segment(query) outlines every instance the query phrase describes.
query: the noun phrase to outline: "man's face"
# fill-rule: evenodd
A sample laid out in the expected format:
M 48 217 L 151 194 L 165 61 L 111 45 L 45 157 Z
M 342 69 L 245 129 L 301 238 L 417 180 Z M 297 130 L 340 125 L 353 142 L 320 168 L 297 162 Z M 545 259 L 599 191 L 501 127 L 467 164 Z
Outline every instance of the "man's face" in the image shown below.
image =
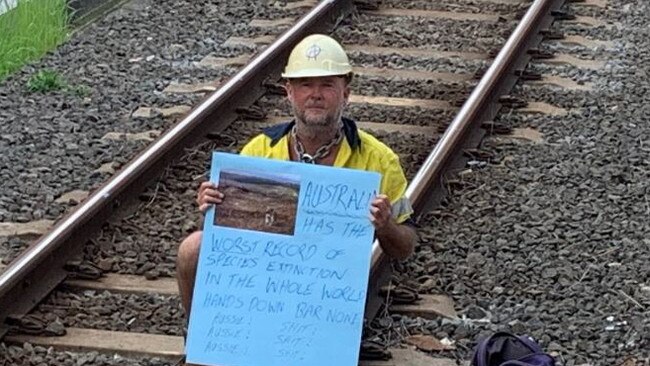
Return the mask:
M 286 87 L 288 98 L 291 103 L 294 114 L 296 118 L 302 121 L 308 126 L 336 126 L 342 114 L 343 109 L 348 99 L 350 91 L 346 81 L 344 77 L 336 76 L 330 76 L 326 77 L 317 77 L 294 79 L 290 79 L 287 83 Z

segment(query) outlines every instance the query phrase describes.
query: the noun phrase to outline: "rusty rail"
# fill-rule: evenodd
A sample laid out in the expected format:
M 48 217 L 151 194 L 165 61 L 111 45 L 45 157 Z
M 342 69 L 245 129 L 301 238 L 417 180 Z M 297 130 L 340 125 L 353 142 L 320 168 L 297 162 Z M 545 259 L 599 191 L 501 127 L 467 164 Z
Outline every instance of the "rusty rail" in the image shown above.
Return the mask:
M 498 98 L 511 90 L 517 80 L 515 70 L 523 68 L 530 59 L 527 50 L 538 46 L 542 39 L 539 31 L 550 26 L 553 20 L 551 11 L 559 9 L 564 0 L 536 0 L 530 7 L 470 96 L 425 161 L 408 187 L 406 194 L 412 202 L 416 217 L 420 216 L 439 202 L 445 193 L 444 183 L 445 175 L 450 173 L 455 165 L 463 167 L 462 151 L 475 141 L 473 134 L 480 134 L 480 124 L 495 117 L 499 110 Z M 371 268 L 371 283 L 382 283 L 379 279 L 388 277 L 386 259 L 377 240 L 373 245 Z M 376 289 L 369 291 L 369 303 L 372 295 L 374 302 L 380 301 Z M 376 311 L 378 305 L 369 305 L 368 308 Z
M 323 0 L 315 7 L 216 91 L 209 96 L 185 117 L 134 159 L 116 175 L 98 189 L 76 209 L 57 223 L 53 229 L 34 243 L 8 266 L 0 275 L 0 338 L 8 331 L 4 322 L 8 315 L 23 315 L 29 311 L 66 277 L 66 272 L 63 268 L 64 264 L 79 253 L 82 246 L 120 206 L 138 196 L 145 186 L 159 175 L 165 166 L 181 155 L 183 150 L 201 139 L 205 133 L 223 130 L 237 118 L 236 109 L 251 104 L 264 94 L 263 82 L 270 78 L 279 79 L 279 74 L 286 58 L 294 45 L 308 34 L 328 31 L 343 17 L 352 11 L 353 5 L 351 0 Z

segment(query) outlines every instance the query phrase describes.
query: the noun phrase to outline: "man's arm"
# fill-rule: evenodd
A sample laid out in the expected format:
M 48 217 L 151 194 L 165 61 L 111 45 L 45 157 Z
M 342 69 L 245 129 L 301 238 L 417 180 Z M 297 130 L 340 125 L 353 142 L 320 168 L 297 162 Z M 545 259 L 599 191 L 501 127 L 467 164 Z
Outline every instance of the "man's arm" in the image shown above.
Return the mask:
M 384 195 L 380 195 L 375 198 L 371 204 L 370 215 L 370 219 L 375 228 L 377 238 L 379 241 L 383 251 L 389 256 L 395 259 L 403 260 L 409 257 L 413 252 L 417 238 L 417 234 L 414 228 L 408 225 L 397 223 L 392 216 L 390 200 Z
M 377 237 L 383 251 L 389 256 L 395 259 L 402 260 L 406 259 L 413 253 L 415 244 L 417 240 L 417 235 L 414 228 L 404 224 L 397 224 L 394 220 L 383 229 L 377 231 Z

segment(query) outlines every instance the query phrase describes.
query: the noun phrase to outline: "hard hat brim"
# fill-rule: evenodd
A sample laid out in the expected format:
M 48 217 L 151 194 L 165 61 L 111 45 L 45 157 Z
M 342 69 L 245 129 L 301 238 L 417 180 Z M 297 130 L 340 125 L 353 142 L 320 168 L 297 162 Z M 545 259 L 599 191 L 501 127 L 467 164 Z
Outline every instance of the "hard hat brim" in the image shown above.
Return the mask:
M 326 71 L 322 69 L 317 69 L 304 69 L 297 71 L 290 72 L 281 74 L 282 78 L 288 79 L 303 78 L 316 77 L 339 76 L 343 76 L 350 75 L 353 71 L 341 72 L 340 70 L 334 71 L 335 70 L 330 71 Z

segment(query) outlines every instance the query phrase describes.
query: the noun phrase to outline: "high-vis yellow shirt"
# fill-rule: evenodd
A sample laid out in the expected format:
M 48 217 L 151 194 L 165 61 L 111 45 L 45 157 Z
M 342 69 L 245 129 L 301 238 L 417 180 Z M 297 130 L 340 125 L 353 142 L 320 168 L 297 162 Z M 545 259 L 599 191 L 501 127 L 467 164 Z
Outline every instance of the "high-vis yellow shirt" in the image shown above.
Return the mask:
M 408 199 L 404 194 L 407 186 L 407 182 L 397 155 L 387 146 L 368 133 L 357 128 L 355 123 L 351 119 L 343 118 L 343 126 L 345 137 L 342 142 L 333 166 L 378 172 L 381 176 L 380 192 L 388 197 L 392 205 L 392 214 L 398 223 L 402 223 L 408 220 L 413 212 L 412 207 Z M 245 156 L 262 157 L 280 160 L 290 160 L 289 147 L 289 136 L 295 122 L 288 122 L 264 129 L 263 133 L 257 136 L 244 146 L 240 154 Z

